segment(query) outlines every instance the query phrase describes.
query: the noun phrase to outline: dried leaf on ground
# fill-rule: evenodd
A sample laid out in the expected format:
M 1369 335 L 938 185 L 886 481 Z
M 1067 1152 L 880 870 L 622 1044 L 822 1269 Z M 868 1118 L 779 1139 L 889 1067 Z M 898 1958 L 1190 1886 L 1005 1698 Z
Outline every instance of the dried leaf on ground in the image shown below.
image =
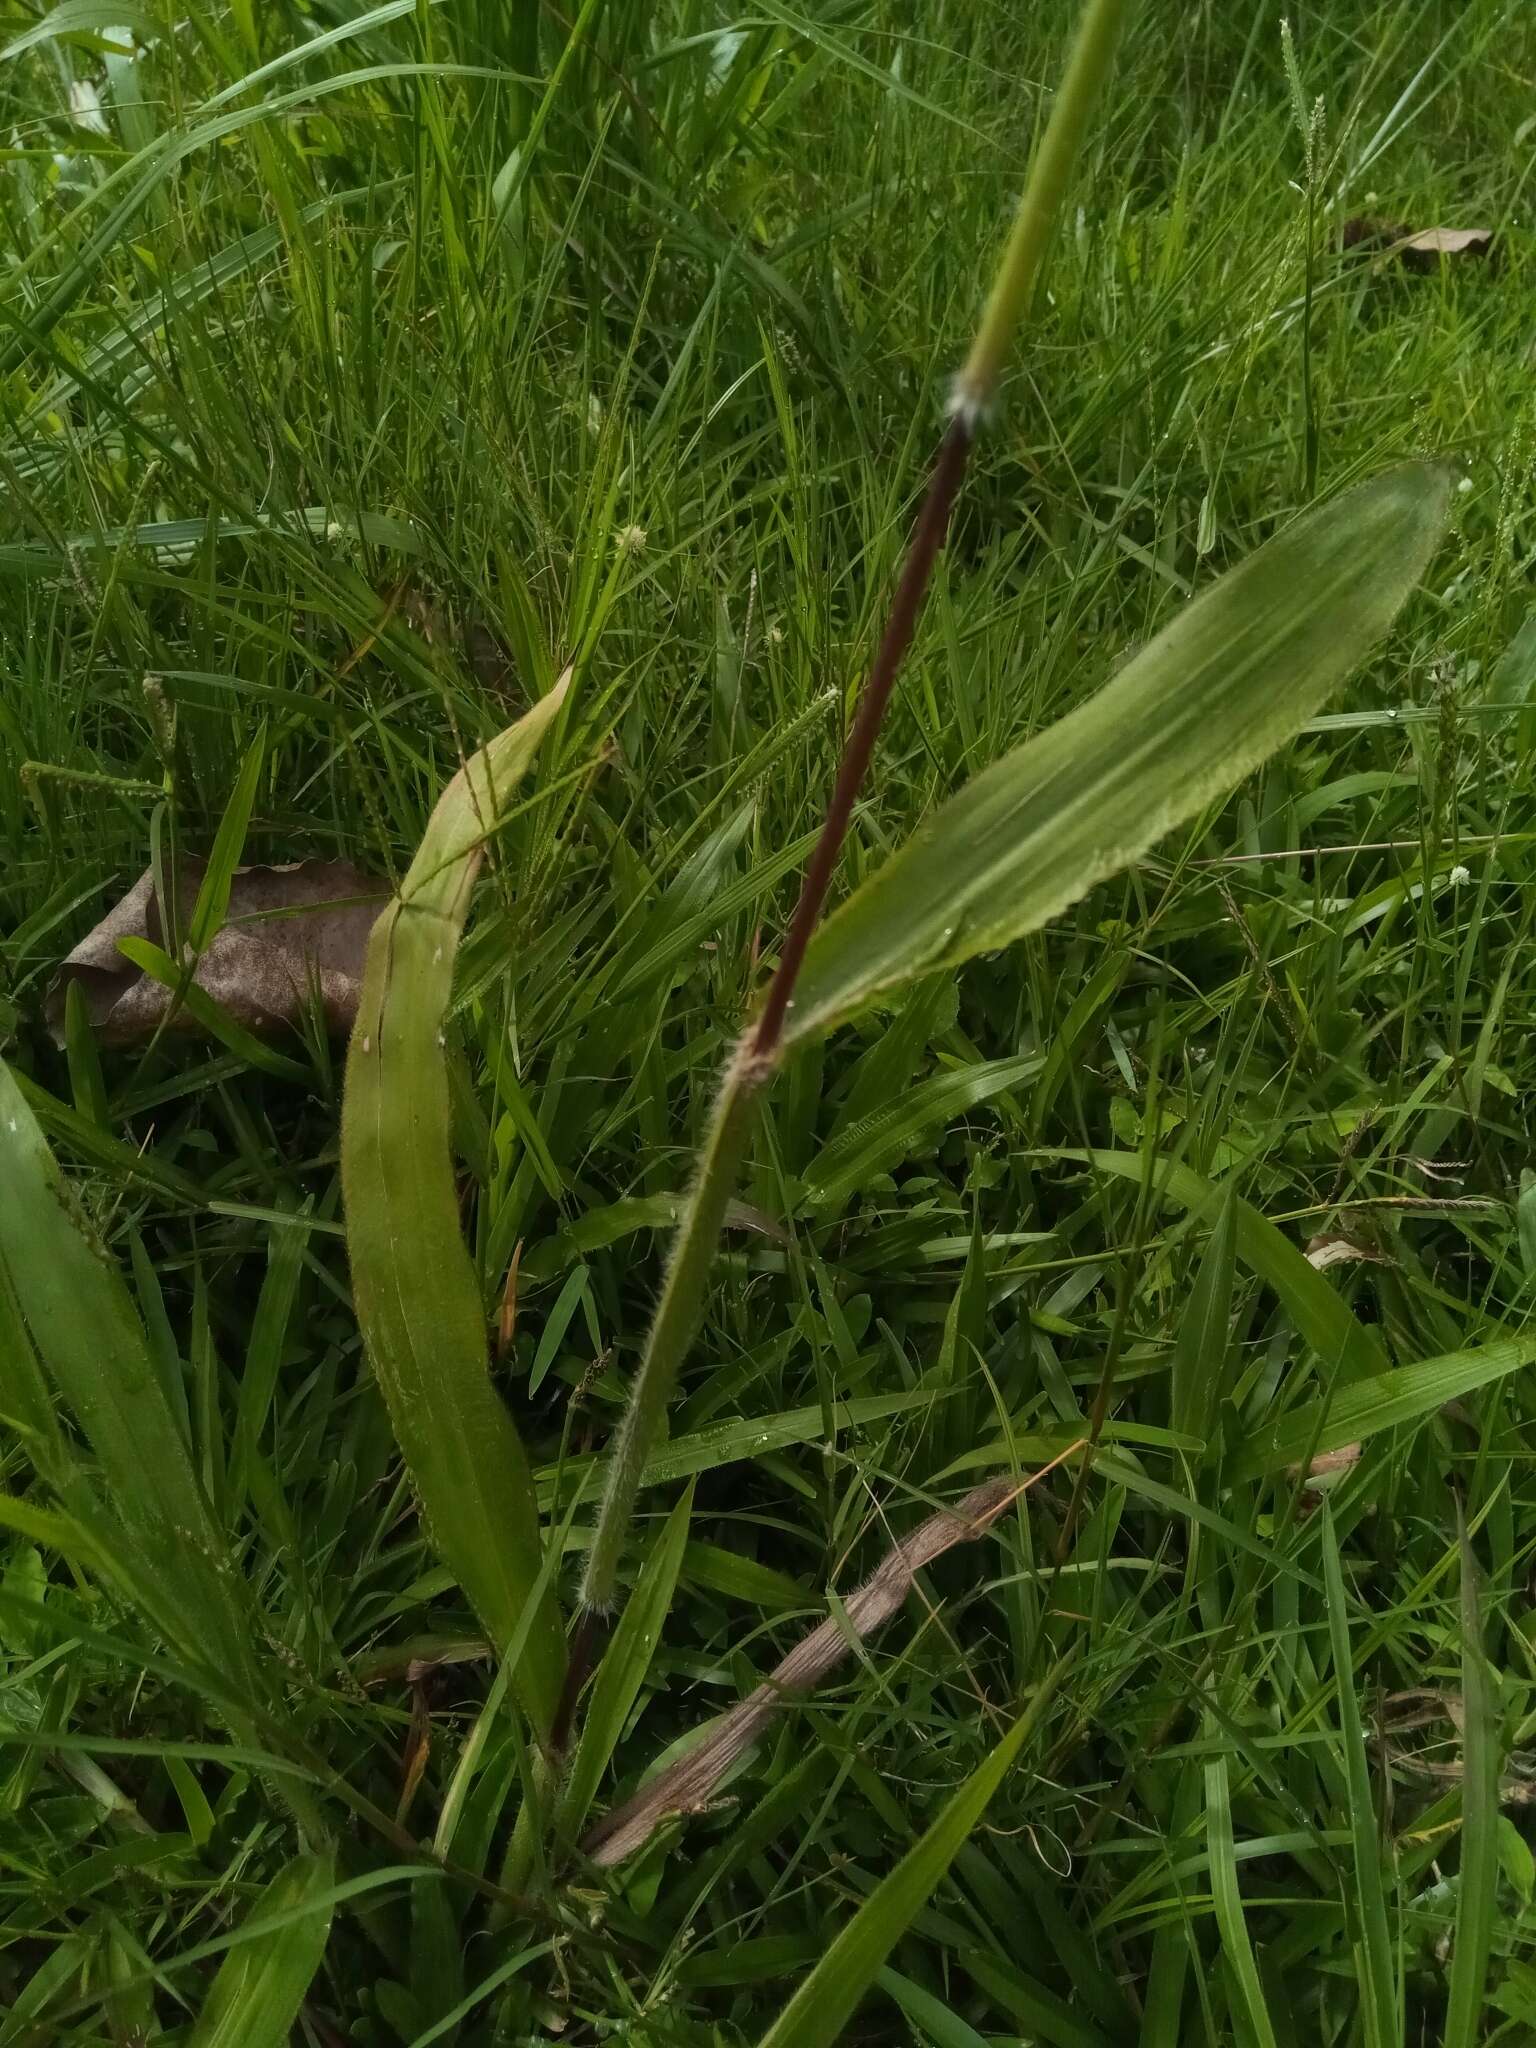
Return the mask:
M 1460 229 L 1440 227 L 1417 231 L 1407 225 L 1362 215 L 1344 222 L 1340 241 L 1345 252 L 1395 257 L 1404 269 L 1417 274 L 1430 274 L 1440 269 L 1444 261 L 1497 260 L 1499 252 L 1495 232 L 1490 229 Z
M 864 1641 L 902 1608 L 916 1573 L 958 1543 L 979 1540 L 1024 1488 L 1012 1477 L 992 1479 L 971 1490 L 952 1508 L 933 1514 L 888 1553 L 878 1568 L 843 1605 L 843 1616 L 830 1615 L 795 1646 L 758 1688 L 725 1715 L 692 1748 L 590 1831 L 581 1845 L 596 1864 L 611 1868 L 639 1849 L 667 1818 L 705 1811 L 722 1779 L 757 1739 L 783 1701 L 816 1687 L 852 1650 L 851 1636 Z
M 1322 1453 L 1312 1460 L 1306 1470 L 1305 1483 L 1310 1490 L 1320 1492 L 1337 1483 L 1359 1460 L 1362 1450 L 1361 1442 L 1354 1442 L 1334 1450 Z M 1287 1476 L 1293 1481 L 1302 1476 L 1299 1465 L 1288 1468 Z
M 1382 1254 L 1338 1233 L 1323 1233 L 1313 1237 L 1307 1244 L 1305 1253 L 1308 1263 L 1320 1271 L 1340 1264 L 1356 1262 L 1386 1263 Z
M 331 1033 L 345 1034 L 354 1021 L 368 936 L 388 893 L 387 884 L 344 861 L 312 861 L 283 866 L 251 866 L 234 871 L 227 917 L 197 963 L 194 982 L 246 1029 L 263 1036 L 299 1023 L 316 997 Z M 120 939 L 146 939 L 167 950 L 164 920 L 150 869 L 67 957 L 47 994 L 44 1014 L 55 1039 L 62 1044 L 67 990 L 72 981 L 81 986 L 92 1028 L 102 1045 L 120 1046 L 143 1042 L 163 1026 L 173 993 L 132 964 L 119 949 Z M 178 871 L 179 928 L 186 928 L 206 866 L 200 859 L 182 859 Z M 169 1023 L 174 1031 L 197 1031 L 197 1021 L 183 1005 Z

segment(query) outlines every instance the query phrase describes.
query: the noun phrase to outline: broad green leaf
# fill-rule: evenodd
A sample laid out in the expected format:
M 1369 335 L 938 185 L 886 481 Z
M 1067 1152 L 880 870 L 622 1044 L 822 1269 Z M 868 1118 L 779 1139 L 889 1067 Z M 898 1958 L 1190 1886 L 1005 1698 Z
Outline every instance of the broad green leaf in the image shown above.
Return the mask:
M 1012 1728 L 951 1798 L 939 1817 L 857 1910 L 792 1996 L 762 2040 L 760 2048 L 823 2048 L 836 2039 L 911 1921 L 923 1907 L 980 1820 L 1039 1719 L 1065 1666 L 1059 1665 L 1050 1672 Z
M 1391 2048 L 1403 2038 L 1398 2012 L 1398 1977 L 1387 1910 L 1380 1824 L 1375 1805 L 1350 1641 L 1347 1598 L 1331 1506 L 1323 1505 L 1322 1549 L 1327 1593 L 1327 1607 L 1353 1853 L 1352 1919 L 1358 1947 L 1355 1964 L 1367 2048 Z
M 984 771 L 931 817 L 817 932 L 807 954 L 785 1036 L 790 1045 L 820 1035 L 888 990 L 1034 931 L 1239 781 L 1295 732 L 1381 637 L 1427 565 L 1445 525 L 1452 479 L 1445 465 L 1417 462 L 1400 466 L 1298 519 L 1187 607 L 1088 702 Z
M 448 1077 L 441 1036 L 452 990 L 453 967 L 484 845 L 564 700 L 563 684 L 467 763 L 441 796 L 399 895 L 378 920 L 370 937 L 359 1009 L 348 1058 L 342 1126 L 342 1165 L 349 1255 L 357 1317 L 435 1550 L 457 1579 L 498 1649 L 506 1651 L 539 1576 L 542 1548 L 532 1474 L 512 1418 L 490 1380 L 484 1311 L 476 1275 L 462 1240 L 451 1145 Z M 513 1680 L 534 1723 L 547 1729 L 563 1682 L 564 1652 L 555 1601 L 546 1590 Z
M 84 36 L 118 50 L 130 46 L 134 34 L 147 42 L 160 34 L 160 25 L 147 9 L 125 0 L 60 0 L 52 9 L 0 49 L 1 62 L 50 40 Z
M 649 1669 L 670 1605 L 687 1539 L 693 1496 L 691 1484 L 659 1534 L 605 1651 L 587 1703 L 580 1742 L 572 1762 L 561 1803 L 561 1830 L 569 1838 L 578 1833 Z
M 1496 1929 L 1500 1758 L 1498 1716 L 1483 1643 L 1477 1570 L 1464 1520 L 1458 1515 L 1461 1570 L 1462 1691 L 1464 1715 L 1460 1881 L 1444 2038 L 1445 2048 L 1471 2048 L 1484 2037 L 1484 1987 Z
M 1301 1405 L 1259 1431 L 1230 1459 L 1225 1475 L 1235 1482 L 1281 1471 L 1307 1457 L 1315 1457 L 1359 1441 L 1383 1429 L 1413 1422 L 1458 1398 L 1536 1360 L 1536 1334 L 1447 1355 L 1356 1381 L 1332 1395 Z
M 319 1967 L 328 1940 L 335 1900 L 332 1856 L 300 1856 L 279 1873 L 248 1911 L 252 1923 L 294 1913 L 296 1917 L 232 1948 L 221 1965 L 188 2041 L 188 2048 L 285 2048 L 305 1995 Z

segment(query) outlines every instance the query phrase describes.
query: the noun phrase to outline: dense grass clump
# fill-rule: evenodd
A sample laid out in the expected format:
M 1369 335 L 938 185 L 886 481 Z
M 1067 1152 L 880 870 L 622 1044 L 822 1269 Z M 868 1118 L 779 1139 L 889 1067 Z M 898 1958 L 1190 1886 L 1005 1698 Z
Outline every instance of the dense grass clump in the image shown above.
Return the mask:
M 975 772 L 1080 702 L 1178 609 L 1315 499 L 1425 450 L 1465 464 L 1452 538 L 1349 691 L 1236 793 L 1029 938 L 915 987 L 796 1054 L 761 1100 L 708 1302 L 622 1567 L 633 1628 L 604 1700 L 613 1749 L 575 1769 L 596 1813 L 758 1683 L 930 1514 L 999 1472 L 1034 1480 L 983 1538 L 933 1554 L 896 1618 L 772 1724 L 709 1808 L 609 1870 L 582 1855 L 509 1677 L 419 1518 L 352 1306 L 339 1178 L 341 1052 L 318 1026 L 263 1052 L 233 1033 L 103 1048 L 73 1010 L 56 1045 L 44 997 L 60 960 L 135 878 L 232 844 L 260 863 L 342 858 L 398 884 L 445 782 L 572 668 L 568 694 L 490 846 L 445 1030 L 459 1207 L 493 1363 L 554 1541 L 541 1599 L 568 1604 L 711 1095 L 782 932 L 961 356 L 1075 10 L 662 5 L 66 5 L 1 29 L 0 286 L 0 1003 L 11 1070 L 0 1313 L 0 2044 L 155 2040 L 756 2042 L 850 1916 L 1010 1741 L 1012 1764 L 852 2021 L 853 2037 L 931 2044 L 1522 2042 L 1536 2029 L 1531 1781 L 1532 1051 L 1531 29 L 1519 0 L 1301 5 L 1293 14 L 1152 0 L 1137 9 L 1075 182 L 1035 323 L 973 469 L 836 878 L 841 899 Z M 1497 230 L 1495 254 L 1409 271 L 1379 239 L 1339 251 L 1345 219 Z M 68 1328 L 95 1392 L 58 1409 L 37 1364 Z

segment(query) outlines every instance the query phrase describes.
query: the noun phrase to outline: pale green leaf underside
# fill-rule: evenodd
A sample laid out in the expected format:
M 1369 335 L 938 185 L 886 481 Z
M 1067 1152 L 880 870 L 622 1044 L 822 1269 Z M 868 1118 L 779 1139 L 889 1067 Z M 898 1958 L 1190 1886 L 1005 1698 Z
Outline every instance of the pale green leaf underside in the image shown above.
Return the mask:
M 1036 929 L 1240 780 L 1305 722 L 1381 636 L 1427 565 L 1444 528 L 1453 476 L 1444 465 L 1418 461 L 1400 466 L 1302 517 L 1196 599 L 1085 704 L 981 773 L 941 809 L 819 929 L 808 952 L 785 1035 L 789 1045 L 821 1034 L 881 994 L 935 968 L 951 967 Z

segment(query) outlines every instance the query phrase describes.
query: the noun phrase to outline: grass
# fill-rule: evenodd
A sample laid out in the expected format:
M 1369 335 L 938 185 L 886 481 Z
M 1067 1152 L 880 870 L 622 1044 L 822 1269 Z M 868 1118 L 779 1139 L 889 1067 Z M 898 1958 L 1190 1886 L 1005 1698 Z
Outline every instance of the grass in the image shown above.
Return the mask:
M 1536 1656 L 1526 1611 L 1535 1524 L 1523 1358 L 1533 1272 L 1529 652 L 1509 654 L 1531 606 L 1530 34 L 1517 0 L 1297 7 L 1291 63 L 1269 14 L 1149 0 L 1137 11 L 1051 262 L 1048 300 L 984 443 L 840 873 L 845 890 L 966 776 L 1081 698 L 1197 589 L 1315 497 L 1423 448 L 1458 454 L 1471 482 L 1429 582 L 1341 701 L 1243 791 L 1047 930 L 804 1053 L 764 1099 L 738 1212 L 642 1519 L 652 1583 L 686 1476 L 695 1486 L 670 1606 L 597 1796 L 615 1805 L 659 1756 L 739 1698 L 922 1516 L 998 1467 L 1044 1465 L 1108 1401 L 1103 1451 L 1081 1484 L 1059 1467 L 984 1541 L 937 1560 L 898 1619 L 777 1725 L 712 1810 L 612 1872 L 534 1866 L 519 1919 L 491 1900 L 529 1762 L 506 1686 L 418 1525 L 352 1315 L 339 1223 L 339 1053 L 294 1039 L 303 1084 L 197 1042 L 67 1061 L 40 1023 L 55 964 L 159 850 L 209 851 L 265 727 L 247 856 L 348 858 L 398 879 L 458 762 L 577 662 L 564 719 L 490 865 L 460 960 L 453 1050 L 466 1228 L 491 1324 L 516 1254 L 515 1325 L 497 1366 L 578 1582 L 594 1465 L 619 1416 L 712 1087 L 788 911 L 939 421 L 1073 10 L 764 6 L 734 20 L 686 0 L 516 14 L 488 1 L 373 10 L 101 8 L 5 57 L 0 729 L 7 1050 L 100 1238 L 129 1277 L 210 1507 L 249 1580 L 262 1655 L 342 1838 L 322 1888 L 254 1723 L 243 1743 L 187 1656 L 54 1538 L 23 1430 L 3 1437 L 0 2043 L 129 2041 L 188 2027 L 282 1899 L 332 1919 L 295 2039 L 757 2041 L 836 1931 L 953 1805 L 1049 1672 L 1013 1769 L 894 1949 L 848 2038 L 1106 2044 L 1528 2040 L 1536 2023 L 1527 1796 Z M 1499 227 L 1505 260 L 1416 279 L 1338 261 L 1339 222 L 1374 211 L 1407 224 Z M 1316 1512 L 1284 1470 L 1327 1439 L 1333 1386 L 1493 1347 L 1496 1378 L 1420 1372 L 1347 1410 L 1363 1450 Z M 76 82 L 96 86 L 105 134 L 68 119 Z M 1182 1428 L 1203 1369 L 1211 1456 Z M 98 29 L 137 13 L 133 55 Z

